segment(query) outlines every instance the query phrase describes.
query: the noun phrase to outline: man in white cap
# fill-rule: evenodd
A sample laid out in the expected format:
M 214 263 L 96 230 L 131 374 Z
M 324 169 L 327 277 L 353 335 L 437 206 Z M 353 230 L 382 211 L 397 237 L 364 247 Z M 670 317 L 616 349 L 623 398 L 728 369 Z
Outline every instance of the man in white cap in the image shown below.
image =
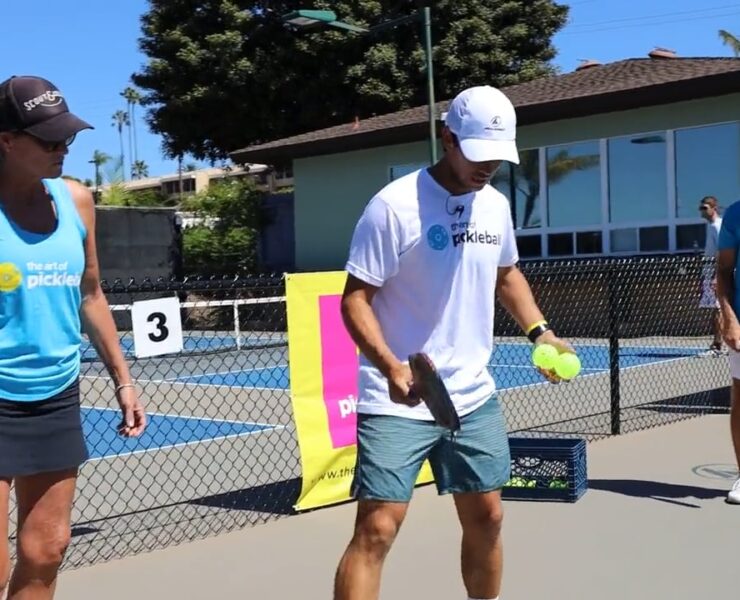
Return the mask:
M 444 155 L 438 163 L 393 181 L 372 197 L 355 228 L 347 264 L 348 277 L 341 307 L 346 327 L 360 350 L 357 447 L 358 454 L 352 491 L 359 503 L 354 534 L 337 570 L 334 600 L 377 600 L 383 563 L 404 519 L 421 466 L 429 459 L 439 494 L 453 494 L 462 530 L 462 575 L 469 599 L 493 600 L 499 597 L 502 576 L 501 509 L 500 490 L 510 477 L 510 455 L 505 420 L 495 393 L 496 387 L 488 366 L 493 347 L 494 291 L 533 343 L 547 342 L 569 352 L 573 348 L 555 336 L 537 306 L 527 281 L 517 267 L 518 253 L 508 200 L 488 184 L 503 160 L 518 164 L 515 110 L 505 94 L 489 86 L 467 88 L 452 101 L 441 134 Z M 434 422 L 428 409 L 413 392 L 412 372 L 404 359 L 419 351 L 431 357 L 446 385 L 461 421 L 461 428 L 454 436 Z M 552 373 L 542 372 L 550 380 L 558 379 Z

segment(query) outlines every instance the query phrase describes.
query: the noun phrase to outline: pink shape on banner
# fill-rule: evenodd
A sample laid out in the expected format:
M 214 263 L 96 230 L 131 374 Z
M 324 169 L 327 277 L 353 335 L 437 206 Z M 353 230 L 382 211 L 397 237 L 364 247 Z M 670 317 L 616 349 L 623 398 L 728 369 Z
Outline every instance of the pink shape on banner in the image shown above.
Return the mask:
M 356 416 L 358 357 L 356 345 L 348 334 L 341 317 L 340 307 L 341 295 L 319 296 L 319 311 L 321 346 L 323 391 L 329 429 L 333 448 L 347 447 L 356 443 Z

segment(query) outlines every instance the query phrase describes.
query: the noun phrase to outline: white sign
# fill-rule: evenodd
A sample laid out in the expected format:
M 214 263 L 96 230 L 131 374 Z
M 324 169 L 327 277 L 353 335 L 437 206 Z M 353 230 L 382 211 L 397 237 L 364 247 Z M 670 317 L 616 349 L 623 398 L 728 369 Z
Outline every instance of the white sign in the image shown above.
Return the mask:
M 171 297 L 144 301 L 134 302 L 132 306 L 132 319 L 134 339 L 134 354 L 138 358 L 181 352 L 183 348 L 183 340 L 180 304 L 177 297 Z

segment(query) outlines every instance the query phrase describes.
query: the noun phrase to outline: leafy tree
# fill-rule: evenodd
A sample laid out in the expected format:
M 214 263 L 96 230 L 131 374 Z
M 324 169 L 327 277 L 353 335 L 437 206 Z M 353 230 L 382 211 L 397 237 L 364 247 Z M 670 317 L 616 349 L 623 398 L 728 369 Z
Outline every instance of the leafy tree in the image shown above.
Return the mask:
M 183 235 L 184 263 L 186 273 L 203 275 L 234 274 L 254 271 L 256 266 L 258 234 L 262 224 L 260 206 L 262 195 L 251 178 L 243 178 L 215 182 L 202 192 L 185 200 L 182 209 L 195 214 L 202 222 L 196 226 L 185 229 Z
M 122 182 L 117 181 L 108 185 L 102 192 L 100 204 L 107 206 L 133 206 L 135 201 L 135 193 L 132 191 L 126 188 Z
M 725 30 L 720 30 L 718 34 L 724 45 L 728 46 L 733 52 L 736 57 L 740 57 L 740 38 L 729 32 Z
M 146 162 L 142 160 L 136 160 L 132 165 L 132 179 L 138 179 L 145 178 L 149 176 L 149 168 Z
M 125 179 L 125 158 L 123 136 L 123 127 L 130 124 L 128 112 L 121 110 L 117 110 L 112 116 L 113 126 L 117 128 L 119 136 L 120 146 L 120 157 L 122 173 L 123 178 Z
M 111 160 L 111 156 L 100 150 L 95 150 L 92 158 L 89 162 L 93 164 L 95 169 L 95 184 L 97 188 L 103 184 L 103 177 L 101 171 L 102 166 L 109 162 Z
M 135 110 L 136 105 L 140 104 L 142 97 L 139 91 L 132 87 L 128 86 L 121 92 L 121 96 L 127 101 L 127 110 L 129 117 L 129 148 L 132 165 L 138 163 L 138 145 L 136 129 Z
M 280 15 L 306 6 L 302 0 L 265 1 L 247 0 L 150 0 L 150 11 L 143 16 L 140 47 L 150 60 L 132 79 L 143 92 L 142 104 L 148 107 L 147 121 L 153 131 L 163 136 L 165 153 L 173 157 L 189 153 L 197 159 L 218 160 L 230 151 L 246 145 L 381 114 L 427 103 L 425 65 L 420 23 L 408 24 L 369 35 L 359 35 L 332 28 L 310 32 L 293 32 L 282 23 Z M 556 54 L 551 38 L 566 23 L 568 8 L 550 0 L 438 0 L 432 4 L 435 85 L 438 99 L 450 98 L 466 86 L 486 83 L 501 86 L 528 80 L 554 71 L 549 62 Z M 315 0 L 313 7 L 334 10 L 340 20 L 367 27 L 416 11 L 424 2 L 417 0 Z

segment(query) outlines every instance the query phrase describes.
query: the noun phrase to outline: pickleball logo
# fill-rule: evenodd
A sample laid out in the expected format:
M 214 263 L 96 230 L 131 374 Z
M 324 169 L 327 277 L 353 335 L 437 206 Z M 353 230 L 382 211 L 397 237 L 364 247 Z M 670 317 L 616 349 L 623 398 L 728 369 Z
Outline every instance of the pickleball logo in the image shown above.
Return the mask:
M 22 275 L 19 269 L 12 263 L 6 262 L 4 263 L 0 263 L 0 292 L 11 292 L 18 288 L 22 281 Z
M 349 335 L 344 325 L 341 314 L 341 295 L 325 295 L 318 298 L 319 321 L 321 348 L 321 371 L 323 396 L 332 448 L 336 449 L 350 446 L 356 443 L 357 409 L 358 386 L 357 377 L 359 362 L 357 347 Z
M 449 243 L 449 235 L 446 229 L 441 225 L 432 225 L 427 232 L 427 240 L 429 245 L 432 249 L 440 251 L 445 249 Z

